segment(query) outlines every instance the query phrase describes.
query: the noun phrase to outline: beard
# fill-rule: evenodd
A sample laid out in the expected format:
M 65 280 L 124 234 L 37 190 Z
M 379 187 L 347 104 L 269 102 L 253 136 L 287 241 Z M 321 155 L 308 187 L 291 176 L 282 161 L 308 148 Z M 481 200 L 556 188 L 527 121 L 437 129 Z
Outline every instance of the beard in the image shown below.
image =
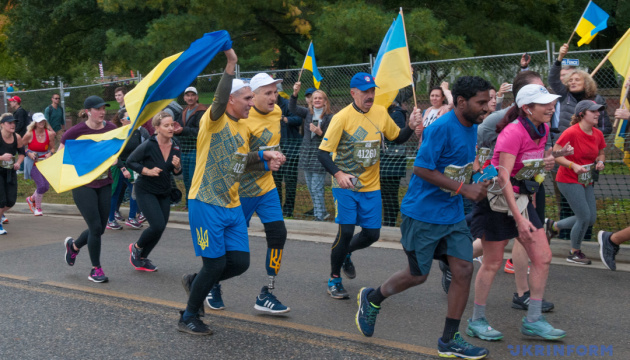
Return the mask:
M 472 124 L 480 124 L 482 123 L 485 116 L 488 112 L 489 111 L 474 112 L 468 109 L 462 113 L 463 116 L 466 120 Z

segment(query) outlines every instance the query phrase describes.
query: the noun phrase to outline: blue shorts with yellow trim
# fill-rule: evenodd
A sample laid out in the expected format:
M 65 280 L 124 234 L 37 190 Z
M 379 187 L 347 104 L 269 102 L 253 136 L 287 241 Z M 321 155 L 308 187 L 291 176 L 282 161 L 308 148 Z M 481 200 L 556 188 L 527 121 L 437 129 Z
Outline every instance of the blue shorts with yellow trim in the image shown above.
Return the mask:
M 250 220 L 255 211 L 263 224 L 276 221 L 283 221 L 283 215 L 277 188 L 274 188 L 265 194 L 257 197 L 240 197 L 242 209 L 246 222 L 248 228 Z
M 335 221 L 338 224 L 349 224 L 358 225 L 363 228 L 374 229 L 380 229 L 382 226 L 382 202 L 380 190 L 368 192 L 357 192 L 347 189 L 333 188 L 332 191 L 334 199 L 336 212 Z
M 205 203 L 198 200 L 189 199 L 188 203 L 189 211 L 189 219 L 194 248 L 196 256 L 201 256 L 209 258 L 217 258 L 225 255 L 227 251 L 236 251 L 249 252 L 249 242 L 247 229 L 243 212 L 240 207 L 228 208 L 221 207 Z

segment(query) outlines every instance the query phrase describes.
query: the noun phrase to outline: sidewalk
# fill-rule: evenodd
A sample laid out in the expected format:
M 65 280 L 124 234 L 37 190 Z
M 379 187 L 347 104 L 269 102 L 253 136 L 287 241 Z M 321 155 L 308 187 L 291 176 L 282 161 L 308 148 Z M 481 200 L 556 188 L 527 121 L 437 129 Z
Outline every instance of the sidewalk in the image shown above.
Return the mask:
M 337 233 L 337 224 L 330 222 L 322 222 L 286 219 L 285 222 L 288 234 L 288 239 L 328 243 L 332 243 Z M 400 230 L 396 227 L 384 227 L 381 229 L 380 246 L 386 248 L 400 248 Z M 42 204 L 46 215 L 81 216 L 75 205 L 53 204 Z M 555 263 L 560 264 L 567 257 L 570 249 L 570 240 L 551 239 L 551 248 Z M 597 267 L 603 267 L 599 258 L 599 245 L 596 239 L 592 241 L 585 241 L 582 245 L 582 249 L 589 257 Z M 618 271 L 630 271 L 630 245 L 622 245 L 621 250 L 616 258 Z M 178 228 L 188 228 L 188 212 L 170 211 L 169 226 L 174 226 Z M 257 217 L 253 217 L 250 222 L 249 235 L 265 237 L 264 226 Z M 27 214 L 31 211 L 26 203 L 16 203 L 9 213 L 14 212 Z M 506 258 L 511 256 L 512 241 L 505 248 Z M 123 213 L 128 213 L 128 208 L 122 207 Z

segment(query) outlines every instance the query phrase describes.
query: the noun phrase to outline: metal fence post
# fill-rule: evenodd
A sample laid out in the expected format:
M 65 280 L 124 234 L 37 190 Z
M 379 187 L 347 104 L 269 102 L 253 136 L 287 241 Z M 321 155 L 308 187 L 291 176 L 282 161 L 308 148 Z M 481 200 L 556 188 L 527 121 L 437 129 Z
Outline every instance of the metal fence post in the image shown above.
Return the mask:
M 551 68 L 552 63 L 551 60 L 552 56 L 550 52 L 550 41 L 548 40 L 546 40 L 547 58 L 549 68 Z
M 65 114 L 65 96 L 63 84 L 63 81 L 60 80 L 59 83 L 59 94 L 61 102 L 61 106 L 64 114 Z
M 8 112 L 7 95 L 6 97 L 7 80 L 3 81 L 3 90 L 2 95 L 4 108 L 4 112 Z
M 369 64 L 370 74 L 372 74 L 374 62 L 374 59 L 373 54 L 370 53 L 369 56 Z
M 235 67 L 235 76 L 236 78 L 240 78 L 240 68 L 239 64 L 236 64 Z

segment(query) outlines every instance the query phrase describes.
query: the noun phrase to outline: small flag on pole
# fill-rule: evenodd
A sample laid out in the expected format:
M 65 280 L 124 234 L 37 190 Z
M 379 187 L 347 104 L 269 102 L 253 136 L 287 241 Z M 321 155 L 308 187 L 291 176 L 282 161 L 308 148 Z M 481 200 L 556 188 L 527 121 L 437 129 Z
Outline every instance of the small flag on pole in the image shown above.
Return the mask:
M 594 3 L 590 1 L 581 18 L 576 27 L 575 31 L 581 38 L 578 42 L 578 46 L 581 46 L 585 44 L 589 44 L 599 31 L 601 31 L 607 28 L 607 22 L 609 15 Z
M 99 66 L 98 64 L 99 69 L 99 73 L 101 78 L 103 79 L 104 77 L 104 73 L 102 61 L 99 61 Z
M 319 72 L 316 63 L 314 48 L 313 43 L 311 42 L 308 49 L 303 67 L 303 68 L 308 70 L 312 72 L 313 76 L 314 88 L 318 89 L 323 78 Z

